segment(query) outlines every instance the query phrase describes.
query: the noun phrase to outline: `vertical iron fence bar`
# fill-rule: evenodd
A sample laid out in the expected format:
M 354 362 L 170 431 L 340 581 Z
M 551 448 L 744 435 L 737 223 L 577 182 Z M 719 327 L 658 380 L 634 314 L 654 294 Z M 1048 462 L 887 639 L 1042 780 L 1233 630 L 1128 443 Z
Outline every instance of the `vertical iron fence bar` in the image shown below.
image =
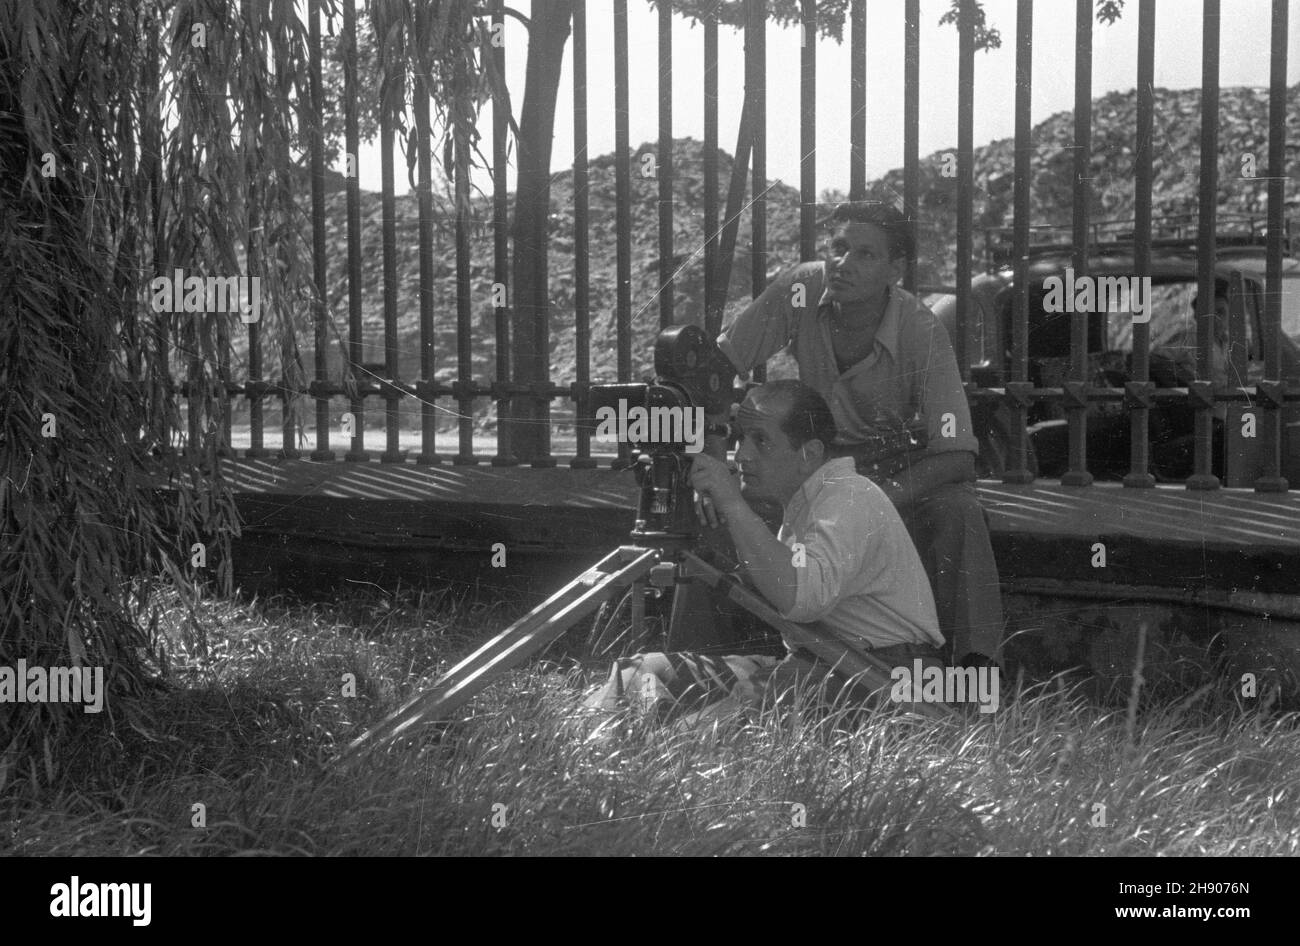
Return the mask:
M 817 256 L 816 235 L 816 57 L 817 31 L 817 0 L 802 0 L 801 17 L 802 38 L 801 59 L 801 112 L 800 125 L 801 175 L 800 260 L 812 260 Z
M 204 361 L 199 355 L 201 348 L 199 332 L 203 331 L 195 321 L 187 320 L 183 329 L 181 350 L 189 353 L 187 373 L 186 398 L 188 424 L 186 450 L 187 456 L 196 461 L 199 457 L 206 400 L 198 396 L 204 371 Z M 181 205 L 187 207 L 193 206 L 193 195 L 191 190 Z M 186 259 L 193 260 L 192 248 Z M 193 247 L 193 242 L 186 241 L 182 244 Z M 195 271 L 194 275 L 207 275 Z
M 381 175 L 382 243 L 384 290 L 384 329 L 385 373 L 387 382 L 397 381 L 398 372 L 397 294 L 398 288 L 395 223 L 394 138 L 394 122 L 388 106 L 388 93 L 386 89 L 381 95 Z M 386 448 L 380 458 L 383 463 L 402 462 L 399 435 L 399 401 L 392 388 L 388 387 L 384 392 L 386 429 Z M 395 78 L 389 76 L 385 65 L 385 85 Z
M 1154 70 L 1155 0 L 1141 0 L 1139 11 L 1138 36 L 1135 173 L 1134 270 L 1138 277 L 1149 276 L 1151 265 L 1153 162 Z M 1149 470 L 1149 407 L 1130 402 L 1131 446 L 1130 471 L 1123 479 L 1124 486 L 1134 488 L 1153 488 L 1156 480 Z M 1132 383 L 1149 392 L 1150 328 L 1148 323 L 1134 321 L 1132 329 Z
M 574 256 L 575 278 L 576 376 L 578 397 L 575 404 L 576 454 L 569 465 L 573 468 L 593 468 L 597 465 L 590 455 L 591 430 L 585 423 L 589 411 L 588 388 L 590 383 L 589 214 L 589 177 L 588 172 L 586 35 L 585 0 L 575 0 L 573 10 L 573 89 L 574 111 Z
M 718 54 L 718 18 L 713 14 L 706 18 L 704 28 L 704 151 L 703 160 L 704 176 L 703 199 L 705 247 L 704 252 L 704 271 L 706 330 L 709 314 L 714 311 L 719 293 L 725 294 L 725 289 L 718 286 L 716 276 L 718 248 Z
M 248 324 L 248 350 L 249 354 L 248 383 L 252 389 L 248 395 L 250 415 L 250 445 L 244 455 L 251 460 L 269 457 L 271 452 L 264 447 L 264 415 L 263 394 L 260 386 L 264 381 L 263 370 L 261 319 Z M 260 213 L 256 207 L 260 197 L 260 188 L 251 183 L 248 192 L 248 221 L 246 241 L 247 267 L 249 279 L 261 278 L 261 269 L 259 260 L 261 241 Z
M 137 201 L 133 193 L 124 195 L 124 215 L 131 217 L 117 265 L 131 274 L 124 279 L 124 286 L 138 285 L 137 291 L 124 308 L 123 353 L 127 376 L 138 397 L 143 401 L 149 396 L 143 372 L 145 355 L 144 343 L 150 333 L 146 322 L 153 307 L 141 297 L 140 290 L 150 285 L 152 281 L 147 275 L 143 242 L 140 233 L 147 218 L 147 201 Z M 124 164 L 136 183 L 147 179 L 148 167 L 144 149 L 143 131 L 123 121 L 119 132 L 122 142 Z M 133 430 L 125 434 L 136 449 L 144 447 L 144 430 Z M 143 85 L 148 72 L 141 67 L 138 82 Z M 230 440 L 227 424 L 227 446 Z
M 969 335 L 973 244 L 973 107 L 974 29 L 972 6 L 969 0 L 963 0 L 959 20 L 958 99 L 956 211 L 956 304 L 954 349 L 962 381 L 968 383 L 970 375 L 970 361 L 967 344 Z
M 232 458 L 235 454 L 231 448 L 232 430 L 232 420 L 231 335 L 230 320 L 218 314 L 216 321 L 216 367 L 218 390 L 217 404 L 220 418 L 215 449 L 216 457 L 221 459 Z M 121 129 L 120 138 L 124 151 L 125 167 L 134 170 L 133 149 L 133 129 L 128 126 Z M 234 132 L 227 113 L 227 136 Z M 239 311 L 243 300 L 235 304 L 235 311 Z M 132 356 L 127 362 L 127 368 L 131 369 Z M 128 200 L 127 207 L 129 213 L 130 205 Z M 249 302 L 251 307 L 251 288 Z M 131 330 L 128 325 L 123 328 Z
M 296 426 L 293 410 L 298 392 L 290 388 L 291 366 L 295 382 L 300 382 L 297 369 L 296 332 L 293 337 L 286 333 L 286 337 L 282 338 L 280 348 L 280 376 L 278 386 L 282 410 L 281 439 L 281 447 L 277 454 L 280 459 L 293 460 L 299 459 L 301 454 L 296 447 Z M 303 103 L 299 102 L 299 120 L 305 110 Z M 272 58 L 271 62 L 278 74 L 279 67 Z
M 659 319 L 661 329 L 673 324 L 674 291 L 673 176 L 672 99 L 672 9 L 668 3 L 661 3 L 658 8 L 658 119 L 658 146 L 657 167 L 658 189 L 658 244 L 660 264 Z
M 328 339 L 326 327 L 327 275 L 324 181 L 323 105 L 320 0 L 308 0 L 311 112 L 310 150 L 313 259 L 313 279 L 314 381 L 321 386 L 328 381 Z M 317 391 L 315 398 L 315 432 L 316 448 L 309 456 L 314 461 L 334 461 L 335 455 L 330 448 L 329 425 L 329 397 Z
M 862 200 L 865 196 L 866 84 L 866 0 L 852 0 L 850 11 L 851 37 L 850 48 L 850 179 L 849 200 L 854 201 Z
M 299 459 L 302 453 L 296 448 L 295 425 L 292 412 L 293 402 L 296 392 L 289 387 L 289 366 L 294 363 L 295 353 L 291 339 L 286 339 L 281 346 L 281 375 L 279 385 L 279 392 L 282 408 L 281 447 L 277 454 L 280 459 L 289 460 Z
M 618 380 L 622 382 L 631 380 L 631 232 L 628 79 L 628 41 L 627 0 L 614 0 L 615 108 L 616 226 L 616 247 L 617 293 L 616 301 L 617 363 Z
M 754 298 L 758 297 L 767 286 L 766 211 L 766 180 L 765 159 L 766 137 L 765 58 L 766 0 L 748 0 L 749 5 L 746 26 L 746 93 L 753 105 L 753 139 L 751 161 L 752 216 L 751 221 L 752 247 L 751 291 Z M 753 379 L 760 383 L 766 380 L 766 365 L 758 365 L 753 372 Z
M 142 156 L 148 160 L 149 203 L 152 231 L 150 262 L 153 276 L 173 275 L 169 270 L 168 247 L 163 225 L 162 198 L 161 108 L 146 111 L 147 119 L 142 116 Z M 170 404 L 159 404 L 159 394 L 166 403 L 173 397 L 167 338 L 167 313 L 152 313 L 151 333 L 156 361 L 154 379 L 150 394 L 151 412 L 159 426 L 159 448 L 165 457 L 171 454 Z M 148 103 L 160 102 L 160 71 L 159 26 L 150 16 L 146 21 L 148 50 L 143 76 Z M 157 371 L 162 371 L 162 378 L 158 380 Z M 250 381 L 252 375 L 250 347 Z
M 457 320 L 457 400 L 459 447 L 453 461 L 455 465 L 473 465 L 478 462 L 473 450 L 473 420 L 474 398 L 470 392 L 473 384 L 472 339 L 472 299 L 469 221 L 468 139 L 465 121 L 457 114 L 453 114 L 454 183 Z M 539 420 L 549 431 L 549 417 L 545 416 Z M 544 446 L 543 455 L 549 451 Z
M 704 181 L 703 187 L 704 270 L 706 329 L 708 314 L 713 311 L 719 290 L 716 279 L 718 244 L 718 80 L 717 76 L 718 58 L 718 25 L 716 15 L 710 15 L 705 19 L 704 30 L 704 150 L 703 159 Z
M 230 372 L 231 352 L 230 323 L 222 317 L 217 323 L 217 335 L 218 353 L 217 370 L 220 389 L 219 401 L 222 419 L 221 426 L 221 438 L 217 447 L 217 454 L 223 458 L 235 455 L 231 449 L 232 417 L 232 404 L 230 392 L 231 380 Z
M 256 141 L 258 122 L 255 116 L 253 93 L 250 89 L 244 100 L 244 121 L 240 132 L 245 146 L 245 173 L 249 184 L 247 196 L 246 267 L 249 278 L 261 278 L 261 244 L 260 189 L 256 183 Z M 244 453 L 247 458 L 258 459 L 270 456 L 270 452 L 264 446 L 264 423 L 262 393 L 260 385 L 263 381 L 261 317 L 247 325 L 249 359 L 248 376 L 250 423 L 250 448 Z M 259 5 L 251 0 L 242 0 L 242 13 L 249 33 L 248 48 L 251 59 L 250 71 L 259 71 L 261 64 L 261 30 Z
M 199 321 L 191 318 L 185 320 L 181 329 L 178 356 L 187 356 L 185 395 L 187 422 L 186 456 L 192 459 L 197 457 L 200 440 L 202 403 L 198 397 L 199 381 L 203 371 L 203 363 L 200 357 Z M 192 209 L 195 205 L 193 181 L 186 175 L 181 183 L 181 214 L 179 243 L 183 250 L 182 261 L 192 265 L 194 261 L 194 242 L 189 221 Z M 183 118 L 180 131 L 182 136 L 183 166 L 193 167 L 192 150 L 188 128 Z M 192 275 L 205 275 L 194 271 L 190 269 Z
M 1072 233 L 1073 240 L 1072 265 L 1076 279 L 1087 275 L 1089 243 L 1091 120 L 1092 0 L 1076 0 L 1076 39 Z M 1067 391 L 1069 454 L 1068 468 L 1061 481 L 1063 485 L 1088 486 L 1093 478 L 1086 468 L 1088 365 L 1088 342 L 1093 313 L 1074 312 L 1071 317 L 1071 365 Z
M 296 444 L 296 435 L 293 409 L 296 391 L 290 389 L 290 365 L 294 370 L 294 377 L 298 376 L 296 369 L 296 355 L 294 339 L 287 337 L 282 339 L 279 345 L 279 405 L 281 405 L 281 424 L 279 424 L 279 449 L 276 455 L 282 460 L 297 460 L 301 455 Z
M 153 307 L 140 292 L 153 282 L 147 277 L 138 228 L 145 219 L 146 207 L 137 204 L 133 193 L 123 194 L 123 215 L 129 219 L 115 265 L 115 277 L 120 276 L 122 290 L 139 282 L 135 294 L 128 300 L 124 297 L 123 322 L 121 329 L 123 361 L 127 379 L 139 397 L 146 395 L 142 373 L 141 316 Z M 122 165 L 136 182 L 145 171 L 143 151 L 144 143 L 139 130 L 121 114 L 117 131 L 122 149 Z M 132 430 L 124 434 L 135 448 L 143 447 L 140 430 Z M 145 73 L 142 67 L 136 85 L 142 85 Z
M 1032 0 L 1017 0 L 1016 34 L 1014 143 L 1013 222 L 1014 287 L 1012 298 L 1012 352 L 1011 375 L 1007 387 L 1013 434 L 1011 456 L 1003 477 L 1005 483 L 1031 483 L 1035 476 L 1029 465 L 1028 403 L 1024 396 L 1032 386 L 1028 381 L 1029 232 L 1031 208 L 1030 193 L 1033 151 L 1031 114 L 1033 9 Z
M 199 381 L 203 368 L 200 354 L 198 319 L 184 319 L 178 334 L 177 360 L 187 357 L 186 368 L 185 397 L 187 428 L 184 455 L 192 460 L 197 457 L 201 429 L 200 416 L 202 406 L 197 397 Z M 194 242 L 190 220 L 190 215 L 195 204 L 193 183 L 187 174 L 181 181 L 179 244 L 182 249 L 178 261 L 192 265 L 194 261 Z M 182 166 L 193 167 L 191 139 L 188 123 L 182 114 L 180 121 L 180 135 L 182 142 Z M 191 270 L 191 275 L 203 275 Z
M 552 468 L 558 464 L 552 455 L 551 400 L 548 392 L 551 384 L 551 351 L 549 294 L 544 278 L 541 284 L 533 347 L 537 361 L 538 371 L 534 396 L 537 408 L 533 421 L 537 426 L 537 451 L 532 457 L 529 464 L 533 469 Z M 466 172 L 464 186 L 464 201 L 467 209 L 469 202 L 468 159 L 468 127 L 463 145 L 466 149 Z M 468 212 L 465 221 L 466 234 L 465 238 L 467 295 L 468 299 L 469 240 L 468 233 Z M 467 332 L 470 326 L 468 301 L 465 305 Z
M 616 220 L 616 315 L 617 381 L 624 382 L 631 380 L 631 206 L 629 135 L 628 39 L 627 0 L 614 0 L 615 120 Z M 620 460 L 630 455 L 627 445 L 620 442 L 618 449 Z
M 434 294 L 433 288 L 434 270 L 434 224 L 430 112 L 430 100 L 427 76 L 417 75 L 414 85 L 414 107 L 417 136 L 418 265 L 419 270 L 420 374 L 421 389 L 425 392 L 420 398 L 421 432 L 421 449 L 416 458 L 417 465 L 436 465 L 443 462 L 436 449 L 437 406 L 435 397 L 429 390 L 436 373 Z
M 508 166 L 507 152 L 510 111 L 499 101 L 493 102 L 493 207 L 494 279 L 501 286 L 510 286 Z M 504 305 L 494 306 L 495 367 L 497 383 L 503 386 L 511 382 L 510 320 L 509 297 L 509 292 Z M 510 397 L 498 395 L 495 406 L 497 425 L 497 451 L 490 464 L 495 467 L 507 467 L 519 465 L 511 449 Z M 504 0 L 493 0 L 492 21 L 494 34 L 504 36 Z M 498 76 L 505 76 L 505 50 L 503 42 L 492 49 L 493 60 Z M 575 12 L 575 29 L 579 15 Z M 585 126 L 585 112 L 582 118 Z
M 347 233 L 348 310 L 348 353 L 350 371 L 354 384 L 368 384 L 371 379 L 364 375 L 361 366 L 363 357 L 361 240 L 359 169 L 359 136 L 357 62 L 357 35 L 355 0 L 344 0 L 343 13 L 344 51 L 345 169 Z M 355 419 L 350 447 L 345 456 L 346 461 L 357 462 L 367 461 L 370 456 L 364 446 L 364 397 L 356 395 L 351 398 L 349 409 Z
M 174 350 L 168 351 L 168 371 L 174 358 L 177 377 L 184 371 L 184 380 L 180 382 L 178 394 L 178 407 L 183 403 L 185 411 L 184 449 L 180 453 L 187 458 L 192 457 L 197 437 L 197 416 L 194 410 L 195 362 L 194 319 L 187 319 L 175 325 Z M 176 273 L 180 263 L 192 261 L 192 256 L 187 209 L 193 205 L 191 179 L 187 175 L 182 177 L 180 184 L 180 211 L 178 215 L 175 245 L 168 253 L 168 257 L 175 257 L 175 263 L 169 267 L 168 276 L 184 278 L 184 272 Z M 180 137 L 180 159 L 185 166 L 189 166 L 187 121 L 183 113 L 178 118 Z M 168 314 L 167 320 L 175 318 L 174 314 Z
M 907 0 L 905 8 L 904 37 L 904 112 L 903 139 L 904 183 L 904 212 L 915 225 L 919 218 L 919 103 L 920 15 L 919 0 Z M 915 293 L 917 276 L 917 258 L 915 250 L 908 256 L 904 278 L 904 289 Z
M 280 348 L 280 375 L 277 387 L 281 402 L 282 415 L 281 432 L 281 448 L 277 453 L 278 459 L 295 460 L 300 458 L 301 454 L 296 445 L 296 425 L 293 411 L 297 391 L 290 388 L 290 370 L 292 366 L 294 380 L 299 382 L 297 367 L 296 332 L 293 336 L 286 333 L 286 337 L 282 338 Z M 279 68 L 272 57 L 271 62 L 278 72 Z
M 1197 255 L 1198 259 L 1197 338 L 1197 381 L 1203 396 L 1207 393 L 1206 385 L 1214 385 L 1212 350 L 1214 344 L 1216 319 L 1215 282 L 1218 164 L 1219 39 L 1220 9 L 1219 0 L 1203 0 L 1203 31 L 1200 165 Z M 1193 475 L 1187 479 L 1188 490 L 1210 490 L 1218 488 L 1220 480 L 1212 473 L 1213 421 L 1213 403 L 1198 403 L 1198 397 L 1191 400 L 1195 406 Z
M 1275 391 L 1285 393 L 1286 386 L 1282 379 L 1280 352 L 1281 338 L 1282 274 L 1286 170 L 1286 144 L 1288 0 L 1273 0 L 1272 11 L 1271 64 L 1270 71 L 1267 229 L 1265 291 L 1261 346 L 1265 354 L 1265 382 Z M 1262 421 L 1264 448 L 1262 476 L 1255 482 L 1255 490 L 1262 492 L 1285 492 L 1290 486 L 1282 474 L 1281 447 L 1284 417 L 1283 406 L 1267 398 L 1261 398 L 1264 408 Z

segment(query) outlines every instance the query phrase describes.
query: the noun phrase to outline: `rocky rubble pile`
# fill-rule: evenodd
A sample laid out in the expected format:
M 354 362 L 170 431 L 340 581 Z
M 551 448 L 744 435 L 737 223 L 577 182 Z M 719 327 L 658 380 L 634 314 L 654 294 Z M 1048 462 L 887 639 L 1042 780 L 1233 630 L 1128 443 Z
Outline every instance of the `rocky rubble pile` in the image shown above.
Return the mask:
M 1267 89 L 1235 88 L 1222 90 L 1219 117 L 1219 213 L 1263 215 L 1266 209 Z M 1156 214 L 1196 213 L 1198 201 L 1200 90 L 1156 90 L 1154 202 Z M 592 378 L 613 378 L 615 368 L 615 171 L 613 155 L 604 155 L 590 164 Z M 675 229 L 674 294 L 677 322 L 700 322 L 703 314 L 703 146 L 694 139 L 677 140 L 673 156 Z M 1136 95 L 1112 93 L 1093 103 L 1092 220 L 1132 215 Z M 657 181 L 641 174 L 641 155 L 655 146 L 643 144 L 632 161 L 632 250 L 633 360 L 637 374 L 650 371 L 651 341 L 657 329 L 661 269 L 657 240 Z M 566 169 L 553 177 L 550 256 L 552 377 L 563 382 L 574 378 L 573 179 Z M 943 174 L 947 150 L 923 157 L 920 166 L 920 282 L 952 283 L 955 267 L 955 178 Z M 1073 114 L 1062 111 L 1033 128 L 1032 224 L 1069 223 L 1071 211 Z M 417 203 L 413 195 L 397 198 L 398 296 L 402 377 L 417 378 L 419 368 Z M 494 374 L 491 201 L 481 197 L 475 202 L 476 225 L 471 241 L 475 378 L 488 382 Z M 440 201 L 435 230 L 435 349 L 439 380 L 454 378 L 456 318 L 454 230 L 446 201 Z M 1005 138 L 976 149 L 974 220 L 977 228 L 1011 225 L 1014 141 Z M 379 193 L 362 194 L 364 312 L 367 360 L 382 361 L 383 313 L 381 210 Z M 776 180 L 767 191 L 768 275 L 798 259 L 798 189 Z M 328 197 L 331 305 L 340 334 L 346 336 L 346 195 L 336 190 Z M 731 312 L 748 300 L 751 283 L 750 218 L 742 217 L 728 299 Z M 1287 175 L 1300 175 L 1300 84 L 1289 91 Z M 902 198 L 902 169 L 894 169 L 870 185 L 871 194 Z M 723 201 L 733 161 L 723 152 L 718 159 Z M 1258 178 L 1242 176 L 1253 155 Z M 1291 188 L 1292 214 L 1300 201 L 1300 193 Z

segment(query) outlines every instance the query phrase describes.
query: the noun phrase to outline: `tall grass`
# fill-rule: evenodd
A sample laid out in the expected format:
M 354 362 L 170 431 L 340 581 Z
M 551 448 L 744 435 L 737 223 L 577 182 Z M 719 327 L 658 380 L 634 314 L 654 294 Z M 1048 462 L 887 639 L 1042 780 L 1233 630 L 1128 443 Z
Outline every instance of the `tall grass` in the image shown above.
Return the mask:
M 201 616 L 215 645 L 200 653 L 186 646 L 187 613 L 179 601 L 165 615 L 177 685 L 151 711 L 120 717 L 111 737 L 105 721 L 89 717 L 72 764 L 59 785 L 36 796 L 11 783 L 1 805 L 0 848 L 42 854 L 736 854 L 1011 855 L 1300 854 L 1300 740 L 1295 717 L 1245 713 L 1207 687 L 1179 705 L 1145 701 L 1114 710 L 1091 703 L 1058 681 L 1023 689 L 994 713 L 938 723 L 890 711 L 849 718 L 799 712 L 694 728 L 649 723 L 632 714 L 584 716 L 580 696 L 604 674 L 575 665 L 533 664 L 500 680 L 451 721 L 341 773 L 329 765 L 338 748 L 470 647 L 473 638 L 508 623 L 510 609 L 440 594 L 402 597 L 354 596 L 332 604 L 206 602 Z M 346 673 L 356 674 L 356 697 L 342 695 Z M 196 803 L 205 806 L 206 827 L 194 827 Z

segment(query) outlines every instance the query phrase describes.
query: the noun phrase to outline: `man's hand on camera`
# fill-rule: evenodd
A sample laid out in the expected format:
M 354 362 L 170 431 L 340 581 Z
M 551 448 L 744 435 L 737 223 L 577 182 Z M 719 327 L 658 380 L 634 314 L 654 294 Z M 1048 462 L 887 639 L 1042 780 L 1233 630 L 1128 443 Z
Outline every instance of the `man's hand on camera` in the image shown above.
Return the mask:
M 742 497 L 738 478 L 726 463 L 706 454 L 696 454 L 692 460 L 690 484 L 696 491 L 695 503 L 697 515 L 702 523 L 714 528 L 721 522 L 725 523 L 729 510 L 744 502 Z

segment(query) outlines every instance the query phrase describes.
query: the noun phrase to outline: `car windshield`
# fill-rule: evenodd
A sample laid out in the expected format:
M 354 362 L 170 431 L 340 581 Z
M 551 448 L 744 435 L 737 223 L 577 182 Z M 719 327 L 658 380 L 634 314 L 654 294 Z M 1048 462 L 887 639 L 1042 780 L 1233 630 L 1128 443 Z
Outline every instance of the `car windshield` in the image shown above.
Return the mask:
M 1150 301 L 1150 348 L 1194 348 L 1196 335 L 1195 302 L 1197 295 L 1197 283 L 1192 281 L 1159 284 L 1152 286 L 1152 297 Z M 1108 350 L 1132 351 L 1132 320 L 1123 316 L 1112 316 L 1108 321 Z

